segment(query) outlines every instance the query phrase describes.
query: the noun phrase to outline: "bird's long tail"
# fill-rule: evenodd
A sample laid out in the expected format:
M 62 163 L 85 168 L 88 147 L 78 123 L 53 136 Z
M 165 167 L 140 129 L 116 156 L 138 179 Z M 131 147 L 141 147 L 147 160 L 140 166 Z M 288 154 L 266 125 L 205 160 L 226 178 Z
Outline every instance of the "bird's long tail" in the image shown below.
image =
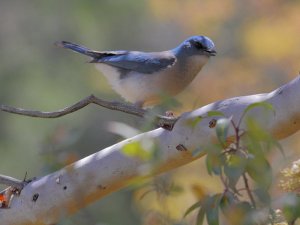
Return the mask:
M 100 58 L 103 56 L 103 53 L 101 52 L 94 51 L 83 46 L 73 43 L 65 41 L 59 41 L 55 43 L 56 46 L 65 48 L 70 49 L 74 51 L 91 57 L 95 59 Z

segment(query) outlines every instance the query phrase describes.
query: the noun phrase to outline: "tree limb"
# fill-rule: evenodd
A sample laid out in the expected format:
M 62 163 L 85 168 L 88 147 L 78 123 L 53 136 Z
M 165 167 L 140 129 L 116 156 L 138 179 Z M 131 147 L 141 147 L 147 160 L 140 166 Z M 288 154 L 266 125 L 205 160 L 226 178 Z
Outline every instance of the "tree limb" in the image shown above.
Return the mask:
M 95 104 L 107 108 L 107 109 L 120 111 L 129 114 L 144 118 L 148 115 L 148 111 L 144 109 L 132 105 L 119 102 L 114 102 L 106 101 L 102 99 L 98 98 L 93 95 L 91 95 L 85 98 L 72 105 L 56 111 L 50 112 L 45 112 L 34 110 L 28 110 L 20 108 L 13 107 L 5 105 L 0 105 L 0 110 L 2 111 L 25 116 L 41 118 L 56 118 L 61 117 L 79 110 L 85 107 L 90 104 Z M 171 130 L 178 118 L 173 117 L 169 117 L 158 115 L 154 115 L 154 122 L 160 127 L 164 127 Z
M 237 124 L 247 106 L 253 103 L 265 101 L 273 105 L 276 113 L 266 115 L 263 108 L 254 108 L 246 114 L 258 122 L 277 139 L 288 137 L 300 129 L 300 76 L 289 83 L 269 93 L 238 97 L 216 102 L 200 108 L 194 111 L 182 114 L 171 131 L 160 128 L 141 134 L 106 148 L 74 163 L 56 172 L 32 181 L 24 187 L 20 195 L 13 198 L 9 209 L 0 209 L 0 218 L 1 224 L 10 225 L 47 225 L 56 223 L 59 219 L 75 212 L 87 205 L 130 184 L 132 179 L 159 174 L 188 163 L 204 155 L 206 147 L 218 139 L 212 121 L 218 121 L 222 116 L 207 116 L 209 111 L 221 111 L 226 117 L 231 118 Z M 133 143 L 138 143 L 142 151 L 150 152 L 154 149 L 159 150 L 159 160 L 153 166 L 148 158 L 127 155 L 123 148 Z M 246 131 L 247 127 L 243 120 L 239 127 Z M 235 135 L 234 131 L 231 127 L 227 133 L 231 137 Z M 147 171 L 140 169 L 151 167 Z

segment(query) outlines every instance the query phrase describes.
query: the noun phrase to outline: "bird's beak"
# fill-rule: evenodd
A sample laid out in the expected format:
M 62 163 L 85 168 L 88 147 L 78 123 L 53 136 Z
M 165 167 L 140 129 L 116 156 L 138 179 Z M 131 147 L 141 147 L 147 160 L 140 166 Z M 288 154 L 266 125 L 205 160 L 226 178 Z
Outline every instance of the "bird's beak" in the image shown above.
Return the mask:
M 207 52 L 209 56 L 216 56 L 217 53 L 215 49 L 213 49 L 205 51 Z

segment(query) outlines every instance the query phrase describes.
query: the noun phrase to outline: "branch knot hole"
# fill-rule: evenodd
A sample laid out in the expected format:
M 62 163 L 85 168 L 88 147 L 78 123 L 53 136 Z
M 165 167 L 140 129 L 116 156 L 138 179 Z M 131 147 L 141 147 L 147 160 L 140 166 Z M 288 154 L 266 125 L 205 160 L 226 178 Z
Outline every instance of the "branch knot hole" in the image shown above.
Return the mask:
M 39 197 L 39 194 L 37 193 L 33 195 L 32 200 L 34 202 L 36 202 Z
M 216 126 L 217 122 L 217 120 L 215 119 L 213 119 L 209 121 L 209 128 L 214 128 Z
M 188 151 L 188 149 L 182 144 L 180 144 L 176 146 L 176 149 L 179 151 Z

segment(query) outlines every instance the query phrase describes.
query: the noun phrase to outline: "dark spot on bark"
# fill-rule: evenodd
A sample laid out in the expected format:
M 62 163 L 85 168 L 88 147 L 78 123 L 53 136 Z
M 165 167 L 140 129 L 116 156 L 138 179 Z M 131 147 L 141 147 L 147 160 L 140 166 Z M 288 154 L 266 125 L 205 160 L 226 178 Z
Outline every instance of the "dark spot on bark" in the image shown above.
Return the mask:
M 209 121 L 209 128 L 214 128 L 216 126 L 217 120 L 215 119 L 211 119 L 213 120 Z
M 166 130 L 171 131 L 172 131 L 172 130 L 174 126 L 175 125 L 164 124 L 163 123 L 160 127 Z
M 39 197 L 39 194 L 37 193 L 33 195 L 32 200 L 32 201 L 36 202 Z
M 295 125 L 298 123 L 295 121 L 292 123 Z
M 184 145 L 180 144 L 176 146 L 176 149 L 179 151 L 187 151 L 187 149 Z
M 106 186 L 100 185 L 97 186 L 97 187 L 102 190 L 105 190 L 106 188 Z
M 64 186 L 63 189 L 66 190 L 67 188 L 67 186 Z

